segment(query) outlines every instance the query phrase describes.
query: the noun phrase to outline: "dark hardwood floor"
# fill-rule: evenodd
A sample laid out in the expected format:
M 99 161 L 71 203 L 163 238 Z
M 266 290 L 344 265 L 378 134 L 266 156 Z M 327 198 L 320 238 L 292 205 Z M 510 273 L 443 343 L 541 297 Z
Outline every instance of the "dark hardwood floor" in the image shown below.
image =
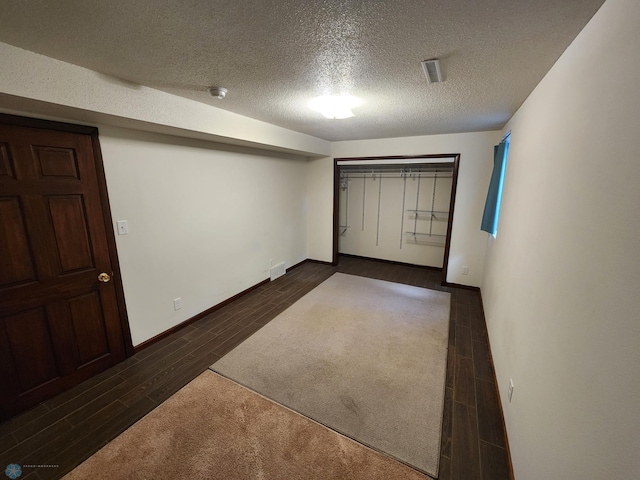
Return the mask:
M 210 365 L 336 271 L 451 292 L 452 301 L 440 473 L 439 480 L 501 480 L 510 478 L 504 430 L 479 293 L 469 290 L 440 286 L 440 271 L 342 256 L 338 268 L 308 261 L 275 281 L 264 285 L 142 351 L 108 370 L 12 419 L 0 424 L 0 468 L 12 463 L 22 464 L 23 477 L 31 480 L 60 478 L 166 399 L 202 372 Z

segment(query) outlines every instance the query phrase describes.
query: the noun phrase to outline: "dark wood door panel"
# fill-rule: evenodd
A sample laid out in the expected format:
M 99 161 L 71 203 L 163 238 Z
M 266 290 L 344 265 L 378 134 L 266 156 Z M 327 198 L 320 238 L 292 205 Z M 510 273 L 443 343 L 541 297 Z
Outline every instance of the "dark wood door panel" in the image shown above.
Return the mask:
M 16 379 L 18 383 L 19 392 L 23 393 L 33 389 L 58 377 L 54 348 L 51 339 L 51 334 L 45 308 L 42 307 L 3 318 L 2 323 L 9 343 L 8 347 L 10 351 Z
M 99 291 L 96 290 L 67 299 L 63 299 L 51 304 L 5 316 L 0 321 L 9 354 L 4 367 L 14 371 L 11 376 L 19 395 L 23 395 L 43 385 L 56 380 L 96 361 L 108 361 L 107 356 L 114 354 L 118 357 L 121 353 L 117 342 L 113 352 L 110 345 Z
M 81 270 L 94 269 L 95 266 L 89 233 L 87 227 L 87 218 L 82 195 L 71 195 L 67 196 L 48 196 L 49 213 L 51 220 L 62 274 Z
M 70 148 L 50 147 L 34 145 L 32 148 L 33 155 L 37 158 L 40 169 L 40 174 L 42 177 L 69 178 L 80 179 L 76 152 L 74 148 Z
M 1 197 L 0 202 L 0 224 L 5 226 L 0 231 L 0 288 L 8 287 L 36 281 L 34 262 L 29 243 L 24 220 L 24 216 L 19 197 Z
M 77 356 L 79 363 L 78 367 L 81 367 L 97 359 L 110 354 L 110 352 L 101 302 L 98 292 L 90 292 L 74 298 L 69 301 L 71 317 L 74 333 L 76 338 L 81 338 L 84 340 L 76 344 Z
M 26 408 L 124 359 L 131 344 L 124 318 L 123 302 L 118 300 L 115 283 L 99 283 L 98 276 L 102 271 L 112 275 L 118 271 L 108 208 L 105 204 L 106 190 L 97 147 L 97 136 L 6 124 L 6 116 L 0 115 L 0 247 L 2 251 L 0 262 L 0 382 L 11 387 L 0 391 L 0 419 Z
M 22 392 L 15 387 L 20 385 L 15 382 L 15 375 L 12 376 L 6 365 L 0 370 L 0 379 L 3 383 L 3 389 L 0 396 L 0 421 L 8 418 L 62 392 L 108 368 L 113 365 L 113 356 L 101 357 L 66 375 L 57 377 L 34 388 Z M 0 357 L 7 356 L 2 353 Z
M 15 179 L 15 177 L 12 158 L 9 151 L 8 144 L 4 142 L 0 142 L 0 178 L 8 178 Z

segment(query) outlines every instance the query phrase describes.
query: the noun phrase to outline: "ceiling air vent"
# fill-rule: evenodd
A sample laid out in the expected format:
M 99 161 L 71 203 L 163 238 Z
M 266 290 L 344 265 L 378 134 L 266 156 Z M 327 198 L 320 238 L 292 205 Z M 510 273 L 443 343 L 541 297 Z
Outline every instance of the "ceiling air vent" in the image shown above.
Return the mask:
M 425 75 L 429 84 L 434 83 L 438 83 L 443 81 L 440 65 L 440 61 L 437 59 L 433 59 L 431 60 L 426 60 L 421 62 Z

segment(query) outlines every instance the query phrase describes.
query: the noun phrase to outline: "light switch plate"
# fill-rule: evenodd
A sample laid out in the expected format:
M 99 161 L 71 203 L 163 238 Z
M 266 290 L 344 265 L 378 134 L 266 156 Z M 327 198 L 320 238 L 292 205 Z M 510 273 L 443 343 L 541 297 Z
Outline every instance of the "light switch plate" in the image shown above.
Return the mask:
M 117 221 L 117 225 L 118 235 L 127 235 L 128 233 L 128 224 L 126 220 L 121 220 L 123 221 Z

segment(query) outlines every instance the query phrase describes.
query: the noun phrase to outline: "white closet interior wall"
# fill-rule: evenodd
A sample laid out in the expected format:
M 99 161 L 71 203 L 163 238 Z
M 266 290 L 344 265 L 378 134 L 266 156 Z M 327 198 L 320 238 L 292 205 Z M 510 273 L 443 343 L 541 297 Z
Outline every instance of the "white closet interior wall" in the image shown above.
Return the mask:
M 341 168 L 339 204 L 339 253 L 442 268 L 450 205 L 452 182 L 452 167 L 440 164 L 431 171 L 429 166 L 406 168 L 371 169 L 368 173 L 361 169 Z

